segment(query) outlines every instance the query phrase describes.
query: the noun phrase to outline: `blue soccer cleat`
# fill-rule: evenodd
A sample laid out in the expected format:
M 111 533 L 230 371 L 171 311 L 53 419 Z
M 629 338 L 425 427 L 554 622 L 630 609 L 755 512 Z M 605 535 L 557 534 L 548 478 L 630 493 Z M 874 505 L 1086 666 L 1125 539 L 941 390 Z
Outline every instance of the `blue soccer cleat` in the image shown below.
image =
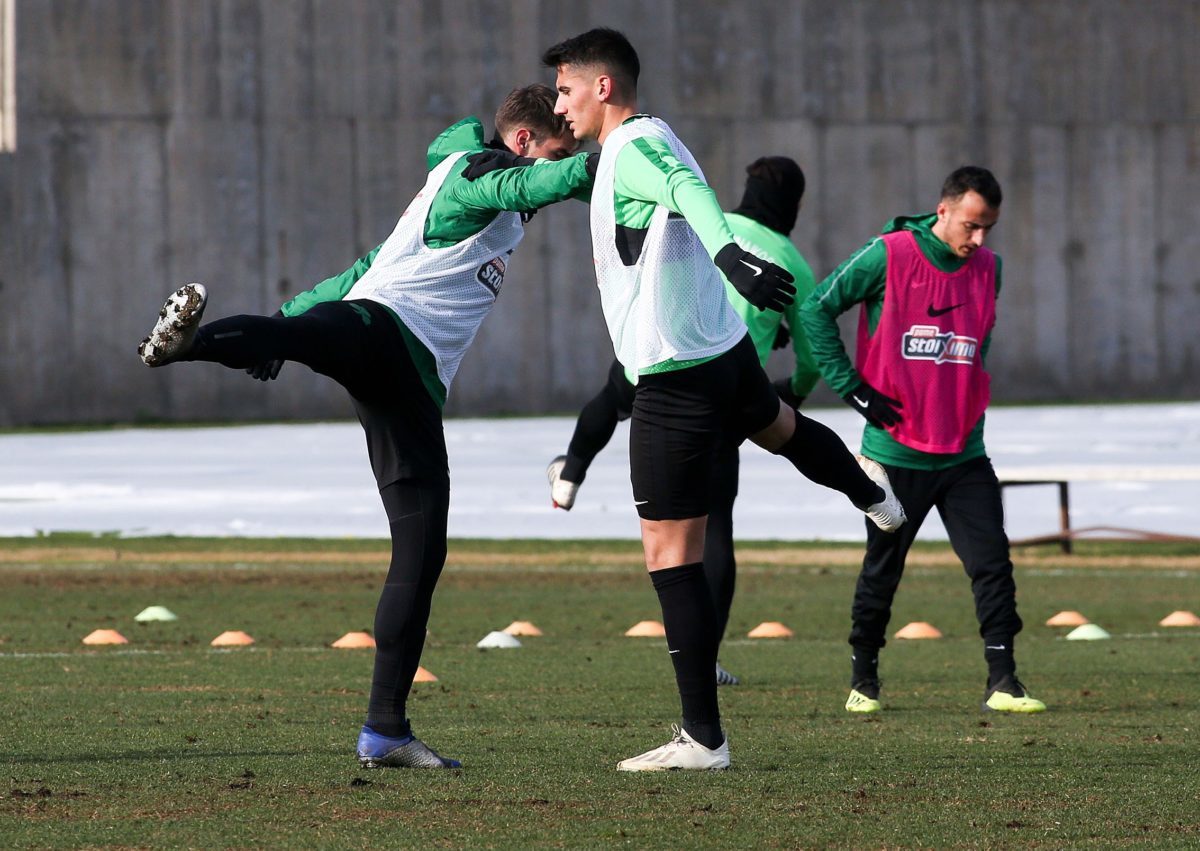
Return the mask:
M 388 737 L 377 733 L 369 727 L 363 726 L 357 744 L 357 756 L 360 766 L 364 768 L 461 768 L 461 762 L 442 757 L 412 734 L 402 737 Z

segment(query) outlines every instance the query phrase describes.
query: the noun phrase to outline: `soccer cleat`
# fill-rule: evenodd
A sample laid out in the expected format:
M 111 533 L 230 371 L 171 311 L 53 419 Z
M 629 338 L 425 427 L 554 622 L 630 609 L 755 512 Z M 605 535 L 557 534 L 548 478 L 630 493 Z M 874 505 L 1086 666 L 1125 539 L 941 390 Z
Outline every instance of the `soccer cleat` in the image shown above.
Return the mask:
M 880 685 L 879 680 L 860 680 L 852 685 L 852 689 L 845 705 L 846 710 L 853 713 L 867 714 L 878 712 L 883 708 L 879 699 Z
M 982 706 L 984 710 L 1018 713 L 1035 713 L 1045 711 L 1047 706 L 1043 702 L 1032 697 L 1014 675 L 1007 675 L 987 689 Z
M 709 749 L 692 739 L 685 730 L 676 725 L 672 725 L 673 739 L 664 745 L 634 757 L 621 761 L 617 766 L 618 771 L 711 770 L 724 770 L 730 767 L 728 738 L 717 749 Z
M 191 283 L 183 286 L 168 297 L 150 334 L 138 346 L 138 354 L 147 366 L 156 367 L 169 363 L 183 355 L 191 346 L 203 315 L 207 298 L 205 287 L 198 283 Z
M 554 507 L 569 511 L 573 506 L 580 484 L 563 479 L 561 475 L 567 459 L 565 455 L 560 455 L 553 459 L 547 469 L 547 476 L 551 489 L 552 503 Z
M 906 522 L 906 513 L 893 490 L 886 472 L 880 464 L 862 455 L 856 455 L 856 460 L 862 469 L 882 490 L 885 496 L 883 500 L 863 509 L 867 516 L 884 532 L 894 532 Z
M 740 679 L 723 668 L 718 661 L 715 667 L 715 672 L 716 684 L 719 686 L 735 686 L 740 684 Z
M 410 733 L 403 737 L 389 737 L 378 734 L 369 727 L 363 726 L 357 744 L 357 756 L 360 766 L 364 768 L 458 768 L 462 765 L 459 761 L 442 757 Z

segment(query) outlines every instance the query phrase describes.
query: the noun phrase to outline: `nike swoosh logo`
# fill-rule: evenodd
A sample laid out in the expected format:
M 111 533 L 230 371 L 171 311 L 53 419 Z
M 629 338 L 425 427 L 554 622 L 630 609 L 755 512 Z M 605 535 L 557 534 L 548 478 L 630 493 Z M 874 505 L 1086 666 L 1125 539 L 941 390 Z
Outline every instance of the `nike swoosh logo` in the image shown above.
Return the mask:
M 936 308 L 932 305 L 928 306 L 927 313 L 929 317 L 937 317 L 943 315 L 961 307 L 966 303 L 960 303 L 942 308 Z
M 669 654 L 674 655 L 672 654 L 676 654 L 680 652 L 680 650 L 669 650 Z
M 995 646 L 985 645 L 985 649 L 1000 650 L 1005 650 L 1007 646 L 1003 645 Z
M 633 504 L 636 506 L 647 504 L 650 500 L 635 500 Z
M 739 262 L 753 270 L 755 276 L 758 276 L 762 274 L 763 270 L 762 268 L 755 265 L 744 260 L 739 259 L 738 263 Z
M 856 396 L 852 396 L 853 401 L 861 408 L 866 409 L 869 405 L 869 401 L 860 399 Z

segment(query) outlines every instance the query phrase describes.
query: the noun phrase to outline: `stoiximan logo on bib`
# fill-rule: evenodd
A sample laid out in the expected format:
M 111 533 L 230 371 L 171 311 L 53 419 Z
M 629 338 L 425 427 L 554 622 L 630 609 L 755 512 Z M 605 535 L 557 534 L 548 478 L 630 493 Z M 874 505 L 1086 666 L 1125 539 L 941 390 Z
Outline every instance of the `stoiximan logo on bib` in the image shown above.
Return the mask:
M 928 360 L 936 363 L 967 364 L 973 363 L 978 347 L 978 341 L 972 337 L 956 334 L 952 331 L 943 332 L 935 326 L 915 325 L 903 335 L 902 354 L 905 359 L 916 360 Z
M 498 257 L 489 261 L 479 268 L 476 276 L 478 281 L 490 289 L 494 295 L 498 296 L 503 280 L 506 269 L 506 265 L 502 259 Z

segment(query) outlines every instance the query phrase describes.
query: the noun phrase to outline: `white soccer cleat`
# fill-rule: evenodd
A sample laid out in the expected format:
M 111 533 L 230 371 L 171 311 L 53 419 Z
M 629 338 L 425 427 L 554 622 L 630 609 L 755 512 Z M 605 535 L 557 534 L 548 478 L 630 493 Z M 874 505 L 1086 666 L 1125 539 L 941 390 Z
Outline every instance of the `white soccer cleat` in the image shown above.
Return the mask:
M 563 479 L 561 475 L 565 466 L 566 456 L 560 455 L 553 459 L 547 469 L 547 476 L 551 489 L 552 502 L 555 507 L 568 511 L 572 509 L 580 484 Z
M 168 297 L 149 336 L 143 339 L 138 348 L 138 354 L 147 366 L 155 367 L 167 364 L 184 354 L 191 346 L 205 309 L 207 295 L 204 286 L 198 283 L 190 283 L 181 287 Z
M 664 745 L 637 756 L 621 761 L 617 766 L 617 771 L 716 770 L 723 770 L 731 767 L 727 737 L 717 749 L 709 749 L 692 739 L 685 730 L 676 725 L 672 725 L 673 739 Z
M 885 497 L 883 501 L 868 506 L 863 512 L 884 532 L 893 532 L 900 528 L 907 520 L 905 510 L 893 491 L 888 475 L 882 466 L 873 460 L 862 455 L 856 455 L 856 460 L 864 472 L 883 490 Z

